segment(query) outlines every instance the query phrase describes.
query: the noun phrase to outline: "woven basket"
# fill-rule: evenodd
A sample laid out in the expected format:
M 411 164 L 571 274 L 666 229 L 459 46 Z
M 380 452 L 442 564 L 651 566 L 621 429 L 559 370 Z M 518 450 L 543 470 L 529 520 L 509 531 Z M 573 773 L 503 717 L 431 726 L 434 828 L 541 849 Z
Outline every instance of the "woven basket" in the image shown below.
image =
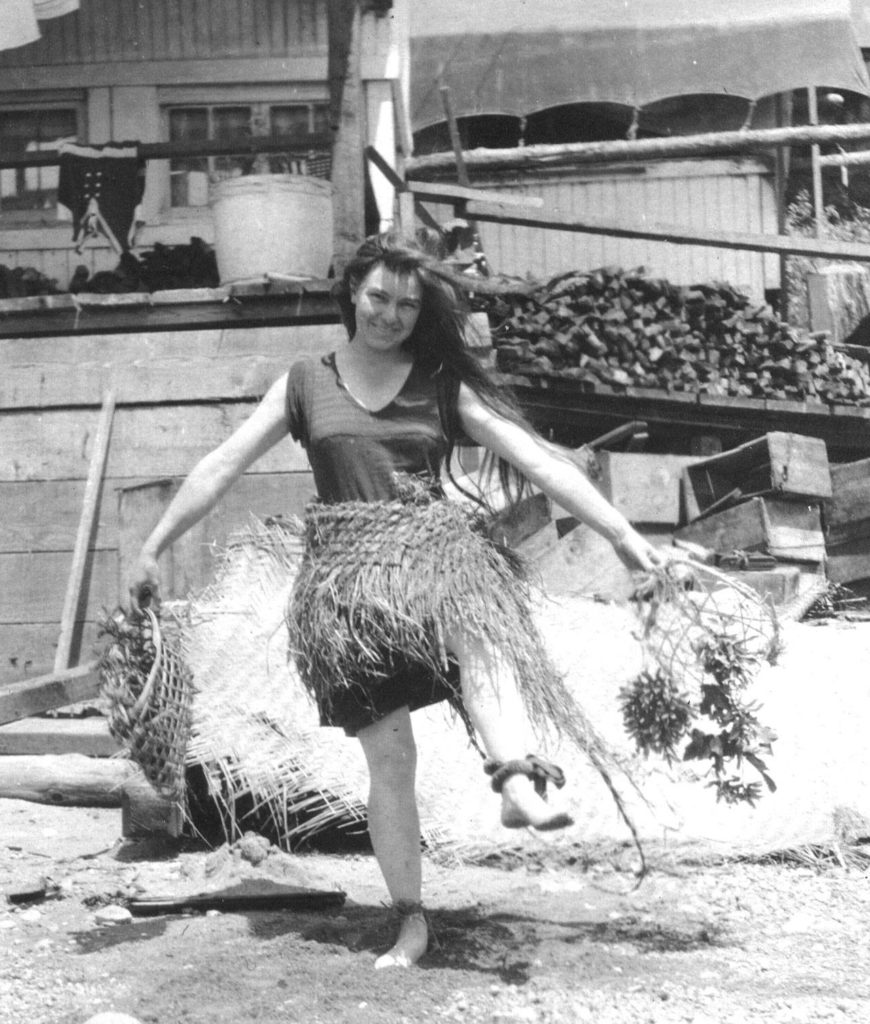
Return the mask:
M 121 616 L 104 624 L 103 631 L 114 638 L 100 659 L 101 692 L 109 705 L 109 731 L 125 749 L 129 757 L 141 767 L 147 779 L 159 794 L 170 799 L 181 800 L 184 793 L 184 767 L 191 726 L 193 695 L 192 676 L 170 638 L 165 635 L 157 616 L 149 609 L 145 609 L 143 618 L 134 623 Z M 152 651 L 148 633 L 154 650 L 149 669 L 141 651 Z

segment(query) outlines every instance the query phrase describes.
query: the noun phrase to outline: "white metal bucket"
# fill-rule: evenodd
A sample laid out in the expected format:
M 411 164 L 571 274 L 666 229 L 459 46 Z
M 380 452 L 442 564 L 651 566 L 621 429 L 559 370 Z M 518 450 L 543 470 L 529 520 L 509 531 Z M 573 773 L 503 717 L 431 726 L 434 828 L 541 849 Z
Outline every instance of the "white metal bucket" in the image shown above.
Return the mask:
M 309 176 L 282 174 L 243 176 L 224 180 L 213 187 L 211 201 L 215 238 L 215 252 L 222 284 L 273 274 L 291 276 L 326 278 L 332 257 L 333 236 L 332 186 L 325 180 Z

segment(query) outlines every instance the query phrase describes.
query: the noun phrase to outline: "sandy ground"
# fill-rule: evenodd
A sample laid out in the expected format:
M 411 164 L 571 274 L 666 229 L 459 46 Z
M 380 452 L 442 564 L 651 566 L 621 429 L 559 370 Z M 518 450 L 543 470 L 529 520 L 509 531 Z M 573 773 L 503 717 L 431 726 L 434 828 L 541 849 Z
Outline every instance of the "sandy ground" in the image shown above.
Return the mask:
M 119 811 L 57 807 L 0 799 L 0 892 L 0 1023 L 82 1024 L 97 1013 L 123 1012 L 142 1024 L 227 1024 L 244 1021 L 332 1024 L 432 1021 L 699 1024 L 870 1021 L 870 872 L 858 846 L 844 862 L 822 857 L 777 863 L 691 863 L 651 850 L 652 871 L 640 885 L 626 867 L 632 859 L 624 848 L 551 851 L 543 842 L 538 856 L 515 859 L 506 851 L 483 866 L 426 862 L 426 891 L 436 942 L 417 969 L 375 972 L 371 965 L 392 936 L 375 862 L 367 855 L 287 855 L 274 849 L 256 866 L 228 846 L 211 851 L 182 840 L 122 841 Z M 244 909 L 131 917 L 125 908 L 142 896 L 175 895 L 277 878 L 284 883 L 347 894 L 343 905 L 325 910 Z M 9 896 L 30 885 L 47 889 L 46 897 L 10 903 Z

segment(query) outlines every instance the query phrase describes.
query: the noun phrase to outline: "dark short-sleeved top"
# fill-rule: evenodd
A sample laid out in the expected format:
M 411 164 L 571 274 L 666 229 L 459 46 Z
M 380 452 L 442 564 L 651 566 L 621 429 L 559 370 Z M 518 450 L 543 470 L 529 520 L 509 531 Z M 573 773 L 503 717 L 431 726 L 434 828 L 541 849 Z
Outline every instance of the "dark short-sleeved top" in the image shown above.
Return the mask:
M 431 481 L 437 487 L 447 447 L 439 406 L 436 380 L 414 364 L 406 381 L 396 397 L 384 408 L 374 412 L 366 409 L 345 389 L 332 354 L 323 358 L 305 357 L 293 364 L 288 375 L 286 406 L 289 433 L 306 448 L 320 500 L 326 502 L 394 500 L 397 496 L 397 474 L 407 474 Z

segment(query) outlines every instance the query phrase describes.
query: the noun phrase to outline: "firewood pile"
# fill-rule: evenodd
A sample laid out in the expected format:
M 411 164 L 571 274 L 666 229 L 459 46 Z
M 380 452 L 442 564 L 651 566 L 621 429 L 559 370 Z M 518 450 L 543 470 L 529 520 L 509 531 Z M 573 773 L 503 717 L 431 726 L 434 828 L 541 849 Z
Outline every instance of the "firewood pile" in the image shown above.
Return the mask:
M 824 333 L 806 334 L 779 320 L 770 307 L 757 305 L 730 285 L 714 283 L 683 287 L 646 276 L 643 270 L 602 269 L 564 274 L 524 296 L 495 298 L 488 306 L 500 371 L 531 376 L 556 376 L 620 389 L 637 387 L 718 395 L 855 405 L 870 405 L 870 371 L 862 361 L 836 348 Z

